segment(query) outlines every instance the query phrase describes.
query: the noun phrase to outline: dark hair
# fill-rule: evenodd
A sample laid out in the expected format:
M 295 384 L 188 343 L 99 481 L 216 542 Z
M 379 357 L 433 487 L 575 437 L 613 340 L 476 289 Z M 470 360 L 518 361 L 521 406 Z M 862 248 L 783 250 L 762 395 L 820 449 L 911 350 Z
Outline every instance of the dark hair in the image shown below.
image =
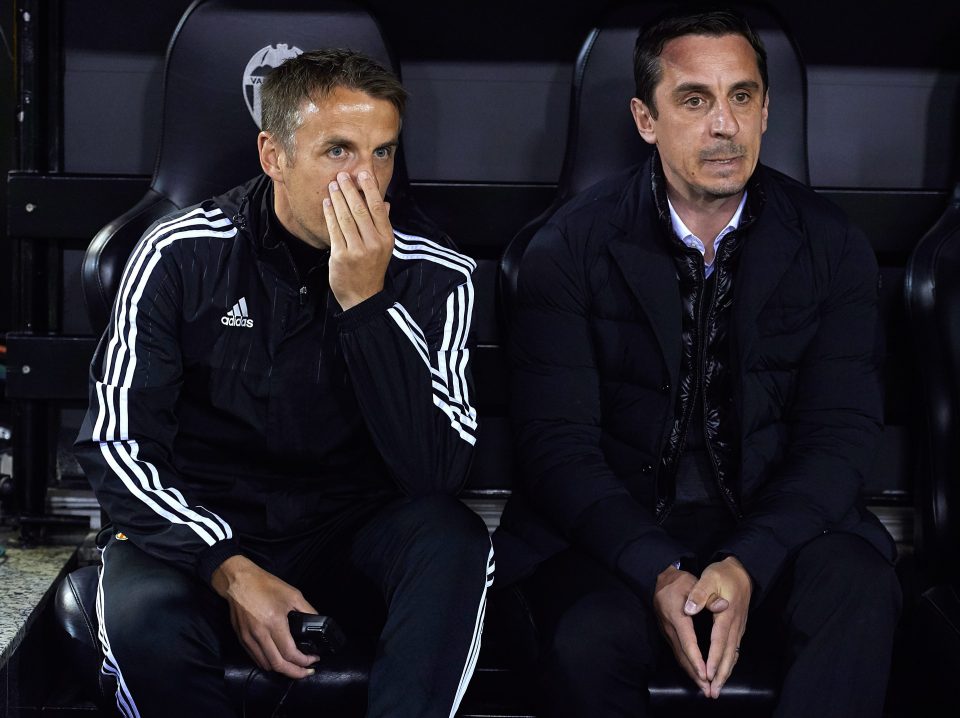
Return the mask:
M 688 35 L 702 35 L 714 37 L 736 34 L 743 36 L 750 44 L 755 52 L 764 92 L 769 89 L 766 51 L 761 40 L 742 16 L 730 10 L 714 10 L 694 13 L 688 12 L 670 15 L 641 31 L 637 39 L 634 51 L 635 96 L 644 102 L 655 120 L 657 115 L 653 94 L 662 77 L 662 68 L 660 57 L 667 42 L 676 38 Z
M 408 95 L 395 74 L 371 58 L 354 51 L 338 49 L 321 49 L 304 53 L 286 61 L 268 74 L 261 87 L 261 126 L 264 131 L 269 132 L 291 159 L 295 151 L 294 135 L 303 120 L 300 111 L 301 104 L 306 100 L 325 97 L 340 86 L 364 92 L 375 98 L 390 101 L 402 117 Z

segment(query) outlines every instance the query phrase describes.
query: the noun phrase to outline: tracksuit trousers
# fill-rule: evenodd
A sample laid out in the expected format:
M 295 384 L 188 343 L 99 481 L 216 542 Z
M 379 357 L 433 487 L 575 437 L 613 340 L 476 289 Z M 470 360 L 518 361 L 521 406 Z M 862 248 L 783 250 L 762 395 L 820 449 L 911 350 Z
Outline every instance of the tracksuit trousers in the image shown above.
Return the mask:
M 389 502 L 347 526 L 281 541 L 240 540 L 244 553 L 258 565 L 299 589 L 320 613 L 332 616 L 343 628 L 349 643 L 364 644 L 373 658 L 367 695 L 366 715 L 375 718 L 452 717 L 471 679 L 479 647 L 488 589 L 493 579 L 492 549 L 483 520 L 454 498 L 437 495 Z M 243 652 L 229 621 L 228 606 L 205 582 L 141 551 L 132 542 L 112 537 L 104 548 L 97 608 L 104 653 L 103 673 L 117 684 L 117 706 L 125 716 L 145 718 L 219 718 L 242 715 L 244 695 L 228 694 L 223 667 Z M 324 706 L 317 705 L 316 715 L 324 715 Z

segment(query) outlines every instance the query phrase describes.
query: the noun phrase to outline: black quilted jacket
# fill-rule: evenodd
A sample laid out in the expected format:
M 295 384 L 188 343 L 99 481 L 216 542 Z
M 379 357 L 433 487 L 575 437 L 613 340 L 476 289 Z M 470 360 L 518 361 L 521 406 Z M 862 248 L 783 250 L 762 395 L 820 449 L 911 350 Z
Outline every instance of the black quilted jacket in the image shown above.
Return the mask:
M 595 185 L 568 203 L 535 236 L 523 257 L 519 278 L 519 307 L 512 330 L 512 410 L 516 431 L 521 484 L 508 504 L 495 538 L 500 586 L 523 575 L 547 557 L 575 542 L 650 599 L 657 575 L 674 560 L 691 553 L 661 529 L 657 512 L 672 484 L 661 463 L 674 422 L 683 350 L 683 303 L 675 265 L 655 203 L 649 163 Z M 870 244 L 835 207 L 792 179 L 760 166 L 751 185 L 766 201 L 742 234 L 729 320 L 730 419 L 735 428 L 735 461 L 726 478 L 740 516 L 736 530 L 716 551 L 737 556 L 755 581 L 754 599 L 760 600 L 794 549 L 825 531 L 846 531 L 862 536 L 893 561 L 894 543 L 877 519 L 860 502 L 861 489 L 883 426 L 879 367 L 882 354 L 882 330 L 877 308 L 879 271 Z

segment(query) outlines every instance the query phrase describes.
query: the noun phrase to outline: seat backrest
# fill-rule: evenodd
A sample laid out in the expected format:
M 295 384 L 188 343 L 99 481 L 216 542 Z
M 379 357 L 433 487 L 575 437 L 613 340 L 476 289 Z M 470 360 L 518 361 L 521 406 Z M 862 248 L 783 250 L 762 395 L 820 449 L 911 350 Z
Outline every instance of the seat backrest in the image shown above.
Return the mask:
M 565 158 L 555 199 L 547 209 L 518 232 L 505 251 L 501 263 L 500 300 L 506 313 L 511 310 L 515 293 L 519 262 L 532 236 L 563 203 L 576 194 L 604 178 L 644 160 L 649 156 L 652 147 L 640 138 L 630 112 L 629 103 L 635 93 L 633 74 L 633 51 L 639 29 L 649 25 L 670 6 L 664 3 L 632 3 L 612 9 L 588 35 L 575 64 Z M 768 6 L 757 4 L 734 4 L 733 8 L 741 12 L 761 38 L 767 51 L 770 88 L 770 123 L 762 141 L 761 161 L 803 182 L 808 182 L 808 160 L 806 134 L 806 70 L 798 49 L 784 25 Z
M 222 192 L 261 173 L 255 144 L 259 127 L 259 85 L 267 71 L 292 55 L 322 47 L 339 47 L 363 52 L 397 72 L 397 68 L 376 20 L 364 10 L 341 0 L 197 0 L 186 10 L 168 46 L 164 76 L 161 137 L 150 189 L 135 207 L 106 225 L 93 239 L 83 261 L 82 284 L 93 331 L 104 329 L 125 261 L 143 232 L 159 217 Z M 398 155 L 391 196 L 404 194 L 407 181 L 402 155 Z
M 915 499 L 918 516 L 915 548 L 931 579 L 956 583 L 956 556 L 960 546 L 960 454 L 956 451 L 960 438 L 960 182 L 954 189 L 951 201 L 939 220 L 918 243 L 912 253 L 905 273 L 904 290 L 908 319 L 913 335 L 912 349 L 915 371 L 919 374 L 922 396 L 923 427 L 920 448 L 922 468 L 916 473 Z

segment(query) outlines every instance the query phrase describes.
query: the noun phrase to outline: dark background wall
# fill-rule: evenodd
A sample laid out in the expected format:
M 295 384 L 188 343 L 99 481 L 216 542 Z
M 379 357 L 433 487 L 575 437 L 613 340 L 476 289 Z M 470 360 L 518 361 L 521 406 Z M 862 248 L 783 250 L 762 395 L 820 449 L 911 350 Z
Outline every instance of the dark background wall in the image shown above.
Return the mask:
M 588 30 L 607 4 L 602 2 L 396 2 L 368 0 L 400 62 L 404 78 L 413 94 L 405 142 L 414 179 L 552 183 L 559 173 L 572 65 Z M 944 187 L 952 181 L 960 50 L 960 3 L 860 3 L 844 0 L 828 4 L 775 0 L 772 4 L 794 33 L 809 66 L 811 181 L 819 186 Z M 137 174 L 151 171 L 157 131 L 154 112 L 159 101 L 163 51 L 187 0 L 157 3 L 146 0 L 64 0 L 65 169 L 74 172 Z
M 573 64 L 586 32 L 608 3 L 582 0 L 572 2 L 518 1 L 461 2 L 368 0 L 399 60 L 405 80 L 413 95 L 404 135 L 412 178 L 420 180 L 552 184 L 559 174 L 566 126 L 566 110 Z M 809 67 L 811 181 L 817 187 L 944 189 L 956 176 L 960 68 L 960 2 L 866 3 L 843 0 L 828 3 L 775 0 L 771 3 L 792 30 Z M 157 109 L 161 94 L 163 57 L 167 42 L 189 0 L 62 0 L 64 170 L 73 173 L 145 175 L 151 172 L 158 134 Z M 0 0 L 0 23 L 8 44 L 0 47 L 0 171 L 10 167 L 14 120 L 14 68 L 7 46 L 13 51 L 14 0 Z M 9 271 L 3 271 L 0 293 L 0 332 L 10 327 Z M 74 278 L 80 250 L 66 253 L 65 277 Z M 10 268 L 10 245 L 5 236 L 0 245 L 0 267 Z M 82 325 L 82 305 L 69 300 L 75 288 L 67 282 L 67 302 Z
M 12 163 L 14 107 L 13 24 L 14 17 L 12 3 L 5 0 L 0 0 L 0 80 L 0 177 L 5 177 Z M 0 335 L 10 326 L 11 289 L 10 285 L 11 247 L 10 242 L 6 241 L 6 207 L 4 183 L 0 182 L 0 219 Z
M 587 0 L 556 2 L 549 0 L 499 0 L 452 2 L 433 0 L 367 0 L 362 3 L 376 14 L 401 60 L 530 61 L 572 61 L 583 38 L 583 31 L 608 4 Z M 960 58 L 957 47 L 960 6 L 955 2 L 921 1 L 908 3 L 885 0 L 881 2 L 771 0 L 771 4 L 795 32 L 809 63 L 827 64 L 960 69 Z M 133 52 L 161 52 L 188 0 L 65 0 L 70 17 L 68 42 L 77 46 Z M 12 5 L 12 0 L 1 0 L 0 7 Z

